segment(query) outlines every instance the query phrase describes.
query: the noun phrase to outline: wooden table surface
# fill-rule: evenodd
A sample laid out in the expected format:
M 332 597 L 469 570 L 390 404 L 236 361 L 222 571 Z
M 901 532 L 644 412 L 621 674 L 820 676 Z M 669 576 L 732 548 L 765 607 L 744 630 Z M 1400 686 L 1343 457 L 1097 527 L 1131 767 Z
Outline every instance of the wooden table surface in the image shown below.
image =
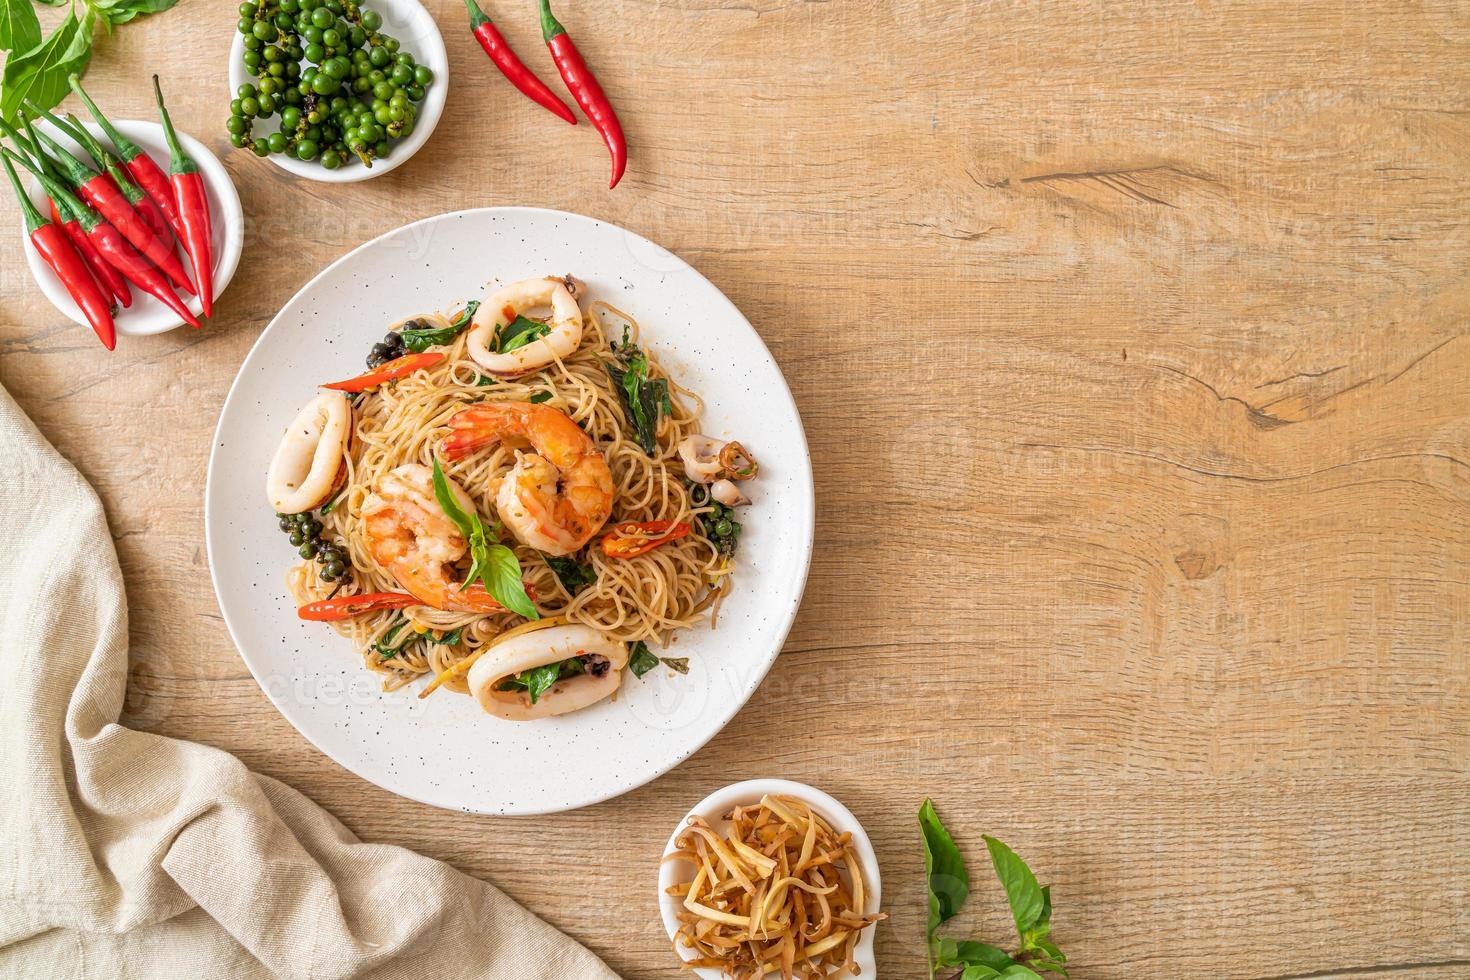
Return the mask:
M 102 37 L 87 82 L 116 117 L 152 117 L 147 75 L 163 70 L 179 125 L 216 149 L 237 182 L 249 226 L 242 266 L 208 329 L 124 340 L 110 356 L 48 305 L 26 275 L 16 234 L 0 235 L 5 284 L 0 379 L 105 500 L 131 598 L 133 655 L 128 724 L 221 747 L 309 794 L 364 838 L 407 845 L 497 883 L 631 977 L 678 978 L 652 903 L 654 864 L 673 821 L 707 791 L 737 778 L 776 774 L 819 784 L 851 805 L 877 844 L 891 919 L 878 930 L 882 977 L 922 977 L 923 882 L 914 811 L 931 794 L 969 857 L 978 892 L 954 932 L 999 939 L 1008 924 L 979 838 L 1002 836 L 1055 888 L 1055 936 L 1083 978 L 1470 976 L 1470 8 L 1458 3 L 1105 3 L 729 0 L 561 2 L 559 10 L 622 112 L 632 150 L 628 178 L 609 194 L 606 155 L 590 126 L 566 127 L 516 94 L 471 42 L 458 0 L 432 0 L 452 61 L 448 110 L 427 147 L 391 176 L 347 187 L 296 181 L 223 139 L 233 4 L 186 3 Z M 217 613 L 202 542 L 202 490 L 211 432 L 235 368 L 276 309 L 326 262 L 396 225 L 447 210 L 503 203 L 582 211 L 647 235 L 694 263 L 752 319 L 791 382 L 810 440 L 819 501 L 815 554 L 804 605 L 783 655 L 753 700 L 707 748 L 657 782 L 603 805 L 544 819 L 469 818 L 393 797 L 329 762 L 282 719 L 246 672 Z M 531 0 L 486 4 L 521 53 L 550 78 Z

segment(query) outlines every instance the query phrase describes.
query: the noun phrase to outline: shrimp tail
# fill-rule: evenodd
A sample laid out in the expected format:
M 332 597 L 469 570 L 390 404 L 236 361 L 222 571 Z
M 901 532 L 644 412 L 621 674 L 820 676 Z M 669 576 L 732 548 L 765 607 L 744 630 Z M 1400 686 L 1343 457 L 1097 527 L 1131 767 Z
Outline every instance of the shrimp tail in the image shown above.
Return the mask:
M 505 413 L 495 406 L 481 405 L 463 410 L 450 419 L 449 426 L 452 431 L 441 444 L 444 454 L 449 460 L 456 460 L 499 441 L 502 435 L 501 420 Z

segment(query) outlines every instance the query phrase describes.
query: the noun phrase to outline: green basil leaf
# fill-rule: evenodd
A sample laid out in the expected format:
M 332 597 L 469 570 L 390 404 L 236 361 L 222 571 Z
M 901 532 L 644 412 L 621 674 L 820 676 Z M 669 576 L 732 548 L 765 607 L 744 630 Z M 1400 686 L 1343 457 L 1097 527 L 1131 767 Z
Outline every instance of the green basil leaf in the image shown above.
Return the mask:
M 1015 963 L 1012 957 L 1000 948 L 982 942 L 941 939 L 938 945 L 935 961 L 937 966 L 967 966 L 982 965 L 990 968 L 998 973 Z
M 1041 919 L 1046 900 L 1036 878 L 1024 861 L 1007 846 L 996 838 L 985 836 L 985 840 L 997 876 L 1004 887 L 1018 932 L 1024 939 L 1027 932 L 1035 927 Z
M 451 647 L 460 643 L 462 638 L 464 627 L 460 627 L 446 633 L 440 638 L 434 641 L 436 644 Z
M 476 385 L 481 387 L 494 385 L 498 383 L 497 379 L 490 375 L 486 374 L 481 374 L 477 380 Z
M 501 353 L 509 353 L 549 334 L 551 329 L 549 324 L 518 315 L 513 321 L 500 329 L 497 339 L 497 351 Z
M 1042 980 L 1038 974 L 1025 965 L 1017 963 L 995 975 L 1002 980 Z
M 626 342 L 617 349 L 617 361 L 606 361 L 604 366 L 618 394 L 641 447 L 651 456 L 656 452 L 656 433 L 658 421 L 662 414 L 671 413 L 672 407 L 667 380 L 661 379 L 648 379 L 648 357 L 636 346 Z
M 924 844 L 925 864 L 929 895 L 928 931 L 931 937 L 938 925 L 956 915 L 968 897 L 969 891 L 968 873 L 961 855 L 951 836 L 938 817 L 931 800 L 925 799 L 918 816 Z
M 480 576 L 488 592 L 507 609 L 531 620 L 540 619 L 539 614 L 526 592 L 521 576 L 521 567 L 513 551 L 508 547 L 498 544 L 489 544 L 484 547 L 483 554 L 479 556 Z
M 561 662 L 556 662 L 531 669 L 525 672 L 524 676 L 530 702 L 534 704 L 538 701 L 539 697 L 552 687 L 561 677 Z
M 330 513 L 331 511 L 341 499 L 346 490 L 345 482 L 343 487 L 339 489 L 335 495 L 324 505 L 320 509 L 320 514 L 324 516 Z
M 1001 973 L 990 967 L 985 965 L 976 965 L 967 967 L 960 976 L 960 980 L 992 980 L 1001 976 Z
M 572 558 L 546 555 L 542 554 L 543 559 L 551 569 L 567 592 L 574 596 L 582 589 L 597 582 L 597 574 L 593 566 L 580 564 Z
M 455 524 L 463 535 L 468 539 L 472 539 L 479 522 L 462 508 L 449 486 L 438 459 L 435 457 L 433 464 L 433 483 L 436 499 L 444 512 Z
M 689 662 L 688 658 L 670 658 L 664 657 L 659 659 L 664 665 L 681 674 L 687 675 L 689 671 Z
M 553 392 L 543 390 L 533 394 L 526 400 L 530 403 L 535 404 L 540 404 L 549 401 L 553 396 Z
M 408 620 L 400 615 L 398 621 L 386 631 L 380 639 L 374 645 L 374 649 L 379 653 L 381 661 L 393 659 L 419 635 L 410 629 L 405 634 L 405 629 L 409 624 Z
M 473 300 L 468 302 L 464 308 L 456 317 L 450 325 L 460 331 L 471 323 L 476 312 L 481 304 L 479 300 Z
M 635 643 L 631 652 L 628 664 L 634 675 L 640 678 L 658 666 L 659 658 L 650 652 L 645 642 L 640 640 Z
M 0 0 L 0 50 L 25 52 L 40 44 L 42 36 L 39 21 L 30 0 Z
M 10 55 L 0 76 L 0 116 L 10 120 L 15 120 L 23 102 L 28 99 L 42 109 L 50 109 L 59 103 L 69 91 L 68 75 L 85 71 L 92 52 L 92 33 L 95 22 L 94 15 L 89 8 L 82 18 L 78 19 L 74 10 L 69 10 L 65 18 L 45 40 L 26 51 Z
M 450 326 L 442 328 L 413 328 L 403 329 L 398 332 L 408 350 L 414 353 L 421 353 L 433 346 L 442 346 L 450 344 L 457 336 L 462 328 Z
M 177 0 L 88 0 L 89 5 L 99 10 L 110 25 L 117 25 L 129 22 L 139 16 L 165 11 L 174 6 Z

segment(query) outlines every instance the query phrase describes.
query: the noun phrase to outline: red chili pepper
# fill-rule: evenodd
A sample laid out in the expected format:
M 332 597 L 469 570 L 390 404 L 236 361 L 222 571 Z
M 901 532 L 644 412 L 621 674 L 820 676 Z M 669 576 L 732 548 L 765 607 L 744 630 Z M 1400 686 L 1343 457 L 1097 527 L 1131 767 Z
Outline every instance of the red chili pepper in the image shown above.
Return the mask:
M 367 593 L 311 602 L 298 608 L 299 619 L 311 621 L 338 621 L 369 612 L 386 609 L 398 609 L 425 604 L 412 595 L 402 593 Z
M 212 227 L 205 184 L 197 166 L 183 151 L 163 100 L 158 76 L 154 74 L 153 80 L 157 105 L 171 153 L 170 178 L 175 195 L 179 222 L 183 230 L 182 239 L 190 257 L 205 318 L 212 317 L 213 295 Z
M 70 85 L 118 152 L 125 168 L 133 179 L 159 207 L 168 223 L 181 242 L 186 240 L 170 182 L 162 169 L 142 148 L 122 135 L 100 111 L 81 86 L 77 74 L 69 77 Z
M 548 0 L 541 0 L 541 16 L 543 35 L 563 79 L 579 105 L 601 135 L 611 154 L 612 170 L 610 189 L 616 187 L 624 173 L 627 157 L 626 141 L 619 121 L 613 107 L 564 28 L 552 14 Z
M 425 352 L 406 355 L 384 363 L 373 370 L 353 378 L 324 385 L 320 387 L 348 392 L 361 392 L 386 382 L 406 376 L 420 369 L 432 366 L 448 356 L 442 352 Z
M 143 217 L 128 200 L 110 175 L 93 171 L 43 132 L 39 137 L 52 151 L 51 160 L 58 163 L 70 182 L 86 202 L 93 207 L 137 249 L 164 273 L 177 289 L 189 295 L 194 295 L 195 291 L 180 260 L 170 245 L 164 243 L 149 229 Z
M 139 254 L 119 231 L 102 219 L 98 212 L 77 198 L 62 183 L 43 173 L 36 166 L 3 149 L 4 156 L 21 163 L 35 175 L 63 213 L 74 216 L 102 256 L 133 283 L 158 298 L 185 322 L 196 328 L 202 326 L 197 319 L 175 294 L 160 271 Z
M 132 296 L 126 280 L 114 267 L 103 258 L 75 218 L 66 221 L 60 214 L 54 201 L 48 199 L 51 220 L 63 228 L 95 279 L 124 308 L 130 308 L 132 301 Z
M 623 559 L 644 555 L 665 543 L 688 536 L 692 526 L 684 522 L 675 523 L 663 520 L 642 522 L 622 522 L 601 539 L 601 548 L 606 556 Z
M 465 0 L 469 14 L 472 32 L 485 52 L 506 78 L 526 96 L 571 124 L 576 125 L 576 117 L 563 101 L 520 60 L 498 29 L 484 13 L 475 0 Z
M 124 198 L 137 210 L 151 232 L 173 251 L 174 233 L 163 211 L 151 197 L 143 193 L 121 167 L 119 158 L 100 144 L 73 114 L 68 113 L 64 120 L 26 100 L 26 105 L 31 114 L 45 119 L 83 148 L 99 170 L 105 171 Z
M 84 314 L 95 333 L 108 350 L 116 349 L 116 332 L 110 309 L 110 303 L 60 226 L 42 215 L 22 188 L 10 159 L 7 155 L 3 160 L 5 169 L 24 213 L 28 235 L 37 252 L 53 270 Z

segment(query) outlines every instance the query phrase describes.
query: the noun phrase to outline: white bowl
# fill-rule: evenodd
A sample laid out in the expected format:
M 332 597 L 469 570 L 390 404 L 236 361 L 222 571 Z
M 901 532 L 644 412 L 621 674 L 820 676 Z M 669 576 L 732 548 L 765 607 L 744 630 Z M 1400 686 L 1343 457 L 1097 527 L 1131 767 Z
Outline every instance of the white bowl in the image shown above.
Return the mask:
M 370 169 L 355 161 L 330 171 L 317 161 L 304 161 L 275 152 L 266 156 L 272 163 L 297 176 L 324 182 L 345 183 L 366 180 L 392 171 L 412 157 L 430 137 L 442 114 L 446 102 L 449 76 L 447 55 L 442 37 L 432 16 L 417 0 L 369 0 L 363 5 L 383 14 L 382 31 L 398 39 L 402 49 L 412 54 L 416 63 L 430 67 L 435 77 L 422 102 L 417 104 L 417 113 L 413 130 L 406 139 L 393 142 L 387 159 L 375 161 Z M 231 47 L 228 70 L 231 99 L 243 83 L 257 81 L 243 65 L 243 36 L 235 31 Z M 253 135 L 262 136 L 279 129 L 278 113 L 267 120 L 256 119 Z
M 877 913 L 881 907 L 881 879 L 876 855 L 863 827 L 849 810 L 833 797 L 808 785 L 784 779 L 753 779 L 732 784 L 711 794 L 690 810 L 675 829 L 664 851 L 665 856 L 677 850 L 676 839 L 685 831 L 689 817 L 703 816 L 717 832 L 723 832 L 729 824 L 722 819 L 734 806 L 755 804 L 765 795 L 791 796 L 805 801 L 839 833 L 850 833 L 863 870 L 868 891 L 864 914 Z M 672 942 L 678 930 L 677 914 L 682 904 L 666 892 L 669 887 L 693 879 L 693 867 L 687 861 L 663 861 L 660 866 L 658 881 L 658 899 L 662 921 Z M 876 978 L 876 964 L 873 951 L 874 925 L 862 929 L 853 955 L 863 978 Z M 692 971 L 704 980 L 721 980 L 721 971 L 710 968 L 697 968 Z
M 195 161 L 203 178 L 211 214 L 211 248 L 214 268 L 213 277 L 216 304 L 236 271 L 243 246 L 244 218 L 238 194 L 224 166 L 202 143 L 182 131 L 178 135 L 185 152 Z M 151 336 L 182 326 L 184 322 L 157 298 L 130 284 L 133 303 L 128 309 L 119 308 L 114 320 L 119 334 Z M 58 310 L 78 324 L 87 325 L 86 318 L 53 271 L 35 251 L 21 223 L 26 258 L 34 278 L 48 299 Z M 118 119 L 113 123 L 120 133 L 137 144 L 167 172 L 170 156 L 162 127 L 158 123 Z M 90 159 L 73 140 L 43 122 L 39 128 L 84 161 Z M 29 187 L 30 196 L 43 213 L 48 211 L 48 200 L 40 184 L 32 178 Z M 179 296 L 196 316 L 203 316 L 200 298 Z M 109 145 L 100 127 L 90 122 L 85 127 L 105 145 Z M 193 274 L 188 257 L 180 246 L 178 251 L 192 282 Z

